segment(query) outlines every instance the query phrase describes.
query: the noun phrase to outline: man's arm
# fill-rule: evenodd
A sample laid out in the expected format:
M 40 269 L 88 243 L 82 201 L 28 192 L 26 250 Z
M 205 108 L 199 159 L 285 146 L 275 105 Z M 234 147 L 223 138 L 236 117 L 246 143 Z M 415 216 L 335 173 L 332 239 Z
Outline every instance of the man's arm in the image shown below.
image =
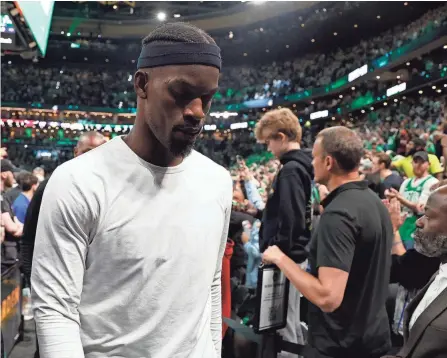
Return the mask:
M 220 240 L 221 240 L 213 282 L 211 289 L 211 333 L 215 348 L 217 357 L 221 356 L 222 326 L 222 308 L 221 285 L 221 278 L 222 262 L 228 236 L 229 225 L 232 205 L 232 182 L 229 176 L 228 184 L 224 194 L 223 201 L 225 215 L 224 224 Z
M 444 164 L 443 162 L 444 168 L 444 173 L 447 177 L 447 135 L 443 135 L 445 136 L 441 139 L 442 150 L 442 154 L 444 159 Z
M 74 176 L 63 166 L 56 170 L 48 183 L 43 196 L 36 235 L 36 241 L 31 279 L 32 283 L 32 301 L 41 358 L 71 358 L 84 356 L 80 333 L 79 307 L 85 269 L 85 261 L 88 249 L 89 235 L 94 227 L 95 200 L 85 193 L 85 188 L 81 190 Z
M 439 160 L 435 155 L 431 155 L 430 153 L 429 158 L 429 173 L 436 177 L 438 180 L 442 180 L 443 173 L 443 169 Z
M 352 219 L 345 216 L 334 213 L 324 213 L 320 222 L 317 237 L 313 238 L 318 240 L 318 247 L 316 264 L 318 271 L 318 276 L 316 277 L 304 271 L 288 257 L 280 252 L 276 246 L 269 248 L 264 254 L 263 261 L 272 262 L 276 264 L 291 282 L 306 298 L 325 312 L 334 312 L 342 303 L 351 265 L 355 250 L 355 230 L 352 224 Z

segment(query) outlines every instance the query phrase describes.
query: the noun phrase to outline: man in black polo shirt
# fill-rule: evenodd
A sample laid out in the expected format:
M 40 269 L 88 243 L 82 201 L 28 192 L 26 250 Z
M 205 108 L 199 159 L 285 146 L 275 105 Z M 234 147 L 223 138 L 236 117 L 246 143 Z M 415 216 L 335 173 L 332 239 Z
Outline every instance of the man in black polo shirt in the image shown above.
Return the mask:
M 326 186 L 330 193 L 322 203 L 324 210 L 317 230 L 311 239 L 309 260 L 311 269 L 310 275 L 303 271 L 275 247 L 270 248 L 264 253 L 263 261 L 275 263 L 310 302 L 309 309 L 309 338 L 310 352 L 306 353 L 306 358 L 375 358 L 385 354 L 390 347 L 390 335 L 385 303 L 387 298 L 391 259 L 390 255 L 393 236 L 393 229 L 389 214 L 379 198 L 369 189 L 365 181 L 359 181 L 358 169 L 363 150 L 362 141 L 354 132 L 344 127 L 333 127 L 324 130 L 318 134 L 313 150 L 315 181 Z

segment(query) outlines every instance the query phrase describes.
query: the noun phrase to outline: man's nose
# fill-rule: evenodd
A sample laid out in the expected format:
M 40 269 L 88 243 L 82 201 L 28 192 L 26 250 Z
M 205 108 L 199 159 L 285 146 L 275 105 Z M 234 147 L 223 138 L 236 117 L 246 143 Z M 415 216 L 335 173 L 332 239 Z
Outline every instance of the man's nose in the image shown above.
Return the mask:
M 185 109 L 184 114 L 185 117 L 190 117 L 194 118 L 198 122 L 202 120 L 205 116 L 202 100 L 200 98 L 196 98 L 189 103 Z

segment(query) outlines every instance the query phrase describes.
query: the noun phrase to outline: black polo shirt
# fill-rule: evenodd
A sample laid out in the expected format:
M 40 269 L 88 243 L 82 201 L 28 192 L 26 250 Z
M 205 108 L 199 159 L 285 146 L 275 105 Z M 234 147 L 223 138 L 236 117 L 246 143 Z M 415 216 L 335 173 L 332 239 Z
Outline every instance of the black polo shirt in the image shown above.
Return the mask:
M 348 272 L 349 276 L 341 306 L 332 313 L 325 313 L 318 307 L 310 303 L 309 310 L 309 344 L 324 355 L 336 358 L 359 358 L 388 352 L 390 345 L 390 336 L 388 320 L 385 304 L 388 294 L 391 260 L 391 249 L 393 237 L 393 231 L 389 213 L 377 195 L 369 189 L 366 181 L 358 181 L 345 184 L 332 191 L 322 203 L 324 210 L 318 227 L 311 240 L 309 261 L 312 275 L 318 277 L 318 267 L 332 267 Z

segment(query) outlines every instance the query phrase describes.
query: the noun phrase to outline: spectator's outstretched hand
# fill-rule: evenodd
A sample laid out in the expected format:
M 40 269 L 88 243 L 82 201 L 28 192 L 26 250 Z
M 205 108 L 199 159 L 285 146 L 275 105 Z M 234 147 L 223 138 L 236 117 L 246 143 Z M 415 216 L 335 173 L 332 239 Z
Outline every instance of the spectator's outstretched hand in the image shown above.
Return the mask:
M 389 200 L 388 199 L 382 200 L 382 201 L 389 211 L 394 230 L 397 231 L 403 223 L 405 220 L 407 215 L 406 214 L 402 214 L 401 209 L 401 205 L 400 203 L 397 199 L 393 198 Z

